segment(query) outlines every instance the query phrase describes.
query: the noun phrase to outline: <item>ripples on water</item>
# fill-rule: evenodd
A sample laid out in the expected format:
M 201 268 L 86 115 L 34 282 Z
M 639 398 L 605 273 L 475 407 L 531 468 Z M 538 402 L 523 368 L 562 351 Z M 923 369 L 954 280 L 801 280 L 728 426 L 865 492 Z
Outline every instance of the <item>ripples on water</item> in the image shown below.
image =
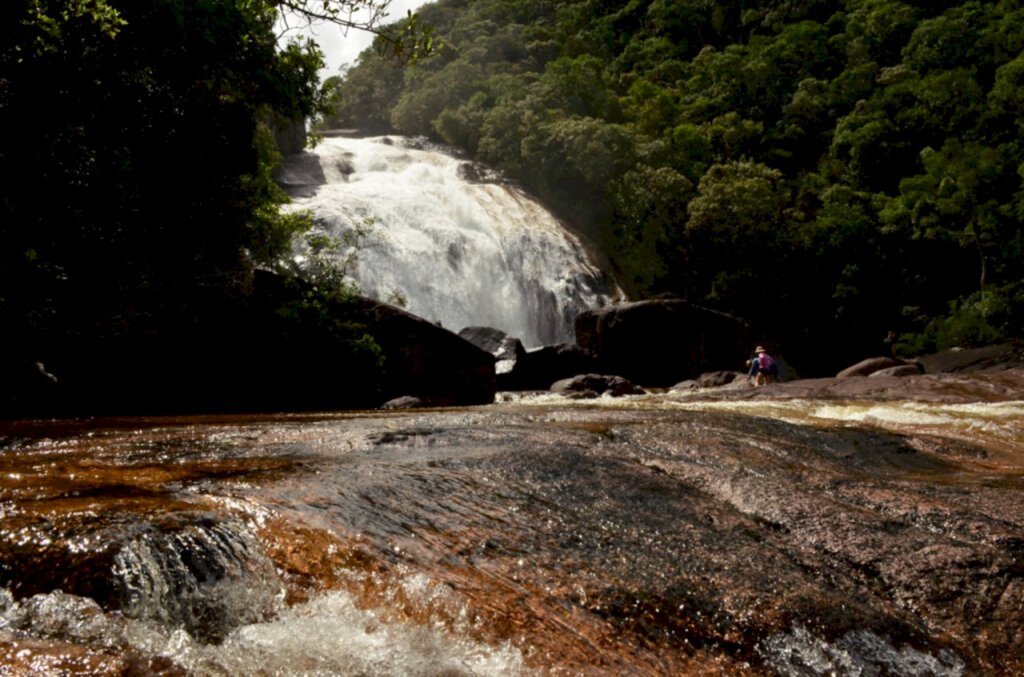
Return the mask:
M 1021 489 L 1022 403 L 964 406 L 808 402 L 702 403 L 664 396 L 576 403 L 531 396 L 510 404 L 465 411 L 152 421 L 7 424 L 0 435 L 0 638 L 0 670 L 85 673 L 497 675 L 530 673 L 703 674 L 963 674 L 973 638 L 935 639 L 918 614 L 939 614 L 916 578 L 903 576 L 904 560 L 932 567 L 928 548 L 951 543 L 934 557 L 988 558 L 993 585 L 1012 585 L 1024 516 L 1011 502 Z M 916 452 L 902 438 L 829 432 L 851 424 L 955 437 L 992 453 L 982 459 Z M 1001 467 L 1005 484 L 986 484 L 987 511 L 1004 510 L 999 519 L 969 512 L 977 463 L 989 474 Z M 895 535 L 872 550 L 849 549 L 887 531 Z M 959 620 L 950 617 L 945 633 L 958 637 Z M 970 666 L 994 660 L 979 649 Z M 880 597 L 875 580 L 889 587 Z

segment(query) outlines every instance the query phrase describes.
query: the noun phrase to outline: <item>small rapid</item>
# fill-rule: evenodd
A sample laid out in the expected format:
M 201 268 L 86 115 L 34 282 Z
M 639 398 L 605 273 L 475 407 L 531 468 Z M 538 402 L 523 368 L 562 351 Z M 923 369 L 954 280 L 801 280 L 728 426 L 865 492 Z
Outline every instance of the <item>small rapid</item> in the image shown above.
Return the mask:
M 574 318 L 583 310 L 603 306 L 618 292 L 593 262 L 582 242 L 536 201 L 490 172 L 438 149 L 404 137 L 326 138 L 312 152 L 290 160 L 282 179 L 296 193 L 293 208 L 309 210 L 320 227 L 350 244 L 337 254 L 342 260 L 356 254 L 356 263 L 349 271 L 365 295 L 384 301 L 400 300 L 410 312 L 457 332 L 467 326 L 494 326 L 533 347 L 572 340 Z
M 154 530 L 126 544 L 115 557 L 112 573 L 121 598 L 119 603 L 124 615 L 164 626 L 184 629 L 189 635 L 205 642 L 220 641 L 236 627 L 268 619 L 278 611 L 285 593 L 273 565 L 253 535 L 236 521 L 210 524 L 196 524 L 170 533 Z
M 302 675 L 310 677 L 345 675 L 407 675 L 411 676 L 460 675 L 500 676 L 524 674 L 522 653 L 510 645 L 492 646 L 453 634 L 439 625 L 395 621 L 377 610 L 362 608 L 358 597 L 343 591 L 331 591 L 290 607 L 280 604 L 262 621 L 237 622 L 232 629 L 215 641 L 172 623 L 106 613 L 94 600 L 57 591 L 17 601 L 5 590 L 0 590 L 0 674 L 16 674 L 20 668 L 35 674 L 121 674 L 144 666 L 149 670 L 173 667 L 173 674 L 215 675 Z

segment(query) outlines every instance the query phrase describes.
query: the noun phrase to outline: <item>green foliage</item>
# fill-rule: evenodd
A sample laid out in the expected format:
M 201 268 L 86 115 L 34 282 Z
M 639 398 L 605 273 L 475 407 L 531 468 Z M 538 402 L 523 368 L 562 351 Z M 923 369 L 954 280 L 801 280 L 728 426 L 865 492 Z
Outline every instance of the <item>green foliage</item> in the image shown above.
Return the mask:
M 279 46 L 274 24 L 283 8 L 348 23 L 338 12 L 355 4 L 321 0 L 11 0 L 0 11 L 0 124 L 7 131 L 0 140 L 0 157 L 6 181 L 0 187 L 0 316 L 14 351 L 37 356 L 65 351 L 82 337 L 133 336 L 207 322 L 200 310 L 247 303 L 257 267 L 283 269 L 294 238 L 310 228 L 308 216 L 279 211 L 287 199 L 271 178 L 279 156 L 268 128 L 278 121 L 312 117 L 325 110 L 329 94 L 316 81 L 323 56 L 310 40 Z M 377 6 L 374 0 L 356 5 Z
M 389 104 L 368 95 L 370 79 L 378 78 L 394 112 L 389 122 L 399 131 L 437 136 L 512 175 L 601 244 L 625 287 L 637 297 L 668 291 L 759 321 L 764 331 L 823 361 L 856 358 L 877 345 L 877 335 L 897 324 L 907 336 L 924 335 L 930 322 L 970 316 L 974 294 L 990 295 L 1024 278 L 1024 141 L 1024 7 L 1015 0 L 928 3 L 906 0 L 797 0 L 739 3 L 698 0 L 635 0 L 619 2 L 524 0 L 518 2 L 444 0 L 421 11 L 447 46 L 444 53 L 403 67 L 402 83 L 366 56 L 338 86 L 343 100 L 367 102 L 364 111 L 388 110 Z M 1001 331 L 1021 334 L 1018 294 L 1006 292 L 1008 324 Z
M 643 164 L 625 174 L 611 185 L 613 205 L 613 221 L 617 226 L 611 235 L 612 240 L 611 249 L 616 252 L 620 267 L 620 284 L 630 293 L 656 287 L 670 272 L 666 263 L 672 254 L 666 250 L 679 240 L 677 215 L 685 210 L 694 189 L 693 183 L 679 172 L 669 167 L 652 168 Z
M 392 123 L 397 128 L 413 134 L 425 135 L 434 133 L 433 121 L 442 113 L 449 102 L 469 99 L 476 90 L 475 82 L 482 77 L 482 72 L 478 65 L 461 61 L 454 61 L 440 71 L 434 72 L 414 71 L 407 79 L 423 79 L 416 83 L 418 96 L 404 95 L 400 97 L 391 114 Z
M 995 74 L 995 82 L 988 95 L 991 114 L 1004 122 L 1000 127 L 1015 131 L 1019 135 L 1024 135 L 1024 51 L 1019 56 L 998 68 Z
M 691 262 L 698 287 L 705 297 L 730 307 L 742 307 L 747 317 L 760 322 L 764 320 L 765 310 L 760 304 L 764 299 L 764 293 L 777 276 L 777 266 L 784 260 L 783 253 L 790 239 L 786 229 L 785 211 L 790 201 L 790 195 L 779 171 L 758 163 L 743 161 L 711 166 L 701 179 L 695 196 L 688 204 L 688 217 L 684 231 L 692 251 Z
M 273 134 L 266 120 L 274 117 L 270 111 L 265 111 L 265 121 L 258 124 L 255 131 L 254 146 L 259 159 L 255 173 L 242 177 L 243 183 L 252 194 L 258 196 L 251 218 L 252 235 L 246 252 L 254 263 L 272 267 L 277 265 L 281 256 L 289 251 L 296 237 L 310 230 L 313 224 L 310 216 L 306 213 L 283 211 L 280 206 L 288 201 L 288 197 L 273 178 L 274 169 L 280 164 L 281 156 L 274 141 Z
M 1011 314 L 1021 299 L 1014 300 L 1000 291 L 983 293 L 979 292 L 968 297 L 950 302 L 948 316 L 933 318 L 920 333 L 907 335 L 901 338 L 899 348 L 912 354 L 919 354 L 961 346 L 974 347 L 990 344 L 1012 336 Z
M 309 233 L 305 239 L 305 255 L 300 266 L 301 273 L 287 278 L 291 293 L 286 301 L 277 308 L 276 313 L 291 330 L 314 337 L 317 344 L 329 346 L 334 357 L 344 356 L 361 370 L 373 372 L 384 367 L 384 356 L 379 345 L 363 324 L 346 319 L 343 313 L 338 313 L 338 307 L 351 302 L 359 292 L 348 275 L 350 267 L 355 261 L 351 237 L 339 239 L 319 233 Z
M 372 52 L 364 52 L 359 58 L 358 67 L 350 70 L 344 78 L 344 88 L 340 87 L 342 81 L 338 78 L 328 80 L 324 87 L 334 95 L 334 110 L 328 113 L 322 123 L 323 128 L 357 128 L 372 133 L 383 133 L 391 130 L 391 111 L 403 87 L 403 72 L 399 63 Z

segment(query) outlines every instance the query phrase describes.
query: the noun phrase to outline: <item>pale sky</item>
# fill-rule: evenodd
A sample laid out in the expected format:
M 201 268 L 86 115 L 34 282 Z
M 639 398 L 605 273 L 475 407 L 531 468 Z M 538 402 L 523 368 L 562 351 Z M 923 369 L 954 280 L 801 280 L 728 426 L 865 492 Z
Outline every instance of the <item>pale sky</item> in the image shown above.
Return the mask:
M 374 37 L 371 33 L 352 29 L 347 31 L 335 25 L 329 24 L 321 24 L 301 31 L 301 34 L 313 37 L 325 54 L 327 65 L 320 73 L 321 80 L 340 73 L 342 66 L 351 65 L 362 51 L 371 45 Z M 430 0 L 391 0 L 384 23 L 394 22 L 405 17 L 408 10 L 414 11 L 421 5 L 425 4 Z

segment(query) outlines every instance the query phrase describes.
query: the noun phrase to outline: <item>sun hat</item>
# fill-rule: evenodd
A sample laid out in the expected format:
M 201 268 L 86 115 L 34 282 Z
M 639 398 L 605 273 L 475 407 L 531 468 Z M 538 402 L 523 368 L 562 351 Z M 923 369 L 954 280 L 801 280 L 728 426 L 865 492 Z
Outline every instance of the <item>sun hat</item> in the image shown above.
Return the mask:
M 757 353 L 763 352 L 767 352 L 763 346 L 759 345 L 755 348 L 754 352 Z

